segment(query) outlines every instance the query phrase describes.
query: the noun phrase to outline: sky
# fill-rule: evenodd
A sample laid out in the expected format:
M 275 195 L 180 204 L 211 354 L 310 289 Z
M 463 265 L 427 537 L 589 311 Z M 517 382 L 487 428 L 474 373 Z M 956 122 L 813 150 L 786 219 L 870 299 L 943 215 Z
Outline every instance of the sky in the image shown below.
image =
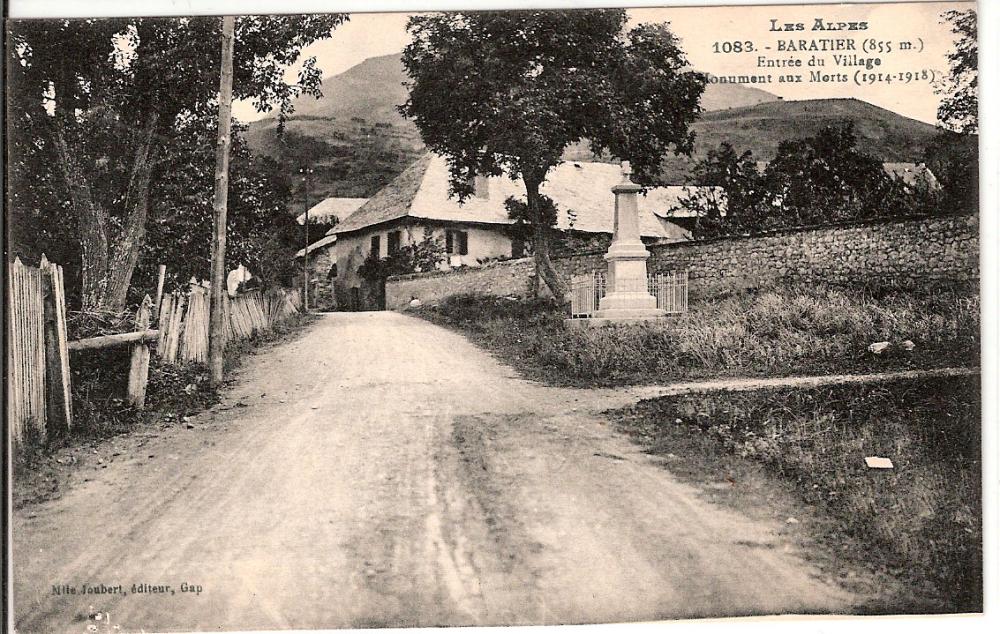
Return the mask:
M 807 64 L 811 53 L 778 54 L 778 40 L 851 38 L 858 47 L 867 39 L 890 43 L 893 52 L 879 56 L 883 64 L 872 71 L 887 74 L 933 72 L 935 77 L 948 70 L 946 55 L 953 45 L 953 36 L 940 17 L 945 10 L 975 7 L 973 2 L 924 2 L 915 3 L 790 6 L 681 7 L 629 9 L 630 23 L 669 22 L 694 68 L 719 76 L 771 73 L 776 82 L 777 75 L 791 72 L 808 76 L 810 68 L 789 69 L 757 68 L 758 55 L 764 54 L 769 58 L 798 57 Z M 307 47 L 302 57 L 314 56 L 326 76 L 338 74 L 370 57 L 400 52 L 410 39 L 405 29 L 409 13 L 352 13 L 350 22 L 338 28 L 332 38 Z M 839 82 L 782 84 L 774 83 L 756 86 L 787 99 L 843 98 L 854 97 L 918 120 L 934 123 L 940 98 L 930 81 L 915 81 L 856 85 L 853 81 Z M 816 18 L 829 22 L 867 22 L 867 31 L 810 31 Z M 714 52 L 714 44 L 752 40 L 757 51 L 734 53 Z M 820 71 L 831 74 L 845 72 L 853 79 L 857 67 L 837 68 L 830 52 L 819 54 L 826 64 Z M 244 122 L 263 117 L 248 103 L 236 103 L 233 112 Z M 783 23 L 803 23 L 805 30 L 796 32 L 775 32 L 770 30 L 771 18 Z M 900 41 L 912 42 L 913 50 L 898 50 Z M 862 50 L 845 52 L 869 58 Z M 295 70 L 290 68 L 289 77 L 294 78 Z

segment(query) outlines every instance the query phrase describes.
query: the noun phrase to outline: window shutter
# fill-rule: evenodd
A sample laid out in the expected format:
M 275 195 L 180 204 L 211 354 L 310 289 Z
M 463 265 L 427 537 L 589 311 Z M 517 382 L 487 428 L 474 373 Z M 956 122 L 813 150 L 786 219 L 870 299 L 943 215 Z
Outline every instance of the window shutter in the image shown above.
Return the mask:
M 446 253 L 450 254 L 454 253 L 454 235 L 452 231 L 446 231 Z
M 458 232 L 459 244 L 459 255 L 468 255 L 468 235 L 466 231 L 462 231 Z

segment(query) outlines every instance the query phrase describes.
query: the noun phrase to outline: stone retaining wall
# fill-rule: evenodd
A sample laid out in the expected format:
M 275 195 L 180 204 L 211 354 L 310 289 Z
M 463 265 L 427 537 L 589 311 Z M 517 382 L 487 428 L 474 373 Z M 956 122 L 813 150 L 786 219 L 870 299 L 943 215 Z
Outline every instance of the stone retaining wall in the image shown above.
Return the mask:
M 473 293 L 526 296 L 530 290 L 529 286 L 534 270 L 533 258 L 522 258 L 499 262 L 493 262 L 481 267 L 471 267 L 458 269 L 448 272 L 432 272 L 390 277 L 386 284 L 386 310 L 399 310 L 406 307 L 413 298 L 417 298 L 426 303 L 432 303 L 449 295 L 460 293 Z
M 650 247 L 649 270 L 654 273 L 688 268 L 692 294 L 726 280 L 754 282 L 770 279 L 847 284 L 870 283 L 912 285 L 929 282 L 966 282 L 979 280 L 979 215 L 958 216 L 911 218 L 780 230 L 751 236 L 684 242 Z M 390 278 L 387 284 L 387 309 L 402 309 L 414 296 L 429 304 L 455 293 L 473 292 L 504 295 L 525 295 L 530 287 L 533 267 L 530 257 L 454 272 L 419 274 Z M 592 252 L 552 259 L 554 266 L 565 277 L 607 268 L 602 253 Z

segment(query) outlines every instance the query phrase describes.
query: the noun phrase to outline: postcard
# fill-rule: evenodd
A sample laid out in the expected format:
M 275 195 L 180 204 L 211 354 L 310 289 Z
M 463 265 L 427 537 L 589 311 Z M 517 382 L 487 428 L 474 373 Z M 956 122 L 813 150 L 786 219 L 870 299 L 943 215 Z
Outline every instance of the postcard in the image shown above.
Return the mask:
M 602 624 L 752 617 L 849 617 L 980 614 L 984 611 L 978 12 L 975 2 L 687 6 L 6 19 L 5 334 L 11 627 L 18 632 L 184 632 Z

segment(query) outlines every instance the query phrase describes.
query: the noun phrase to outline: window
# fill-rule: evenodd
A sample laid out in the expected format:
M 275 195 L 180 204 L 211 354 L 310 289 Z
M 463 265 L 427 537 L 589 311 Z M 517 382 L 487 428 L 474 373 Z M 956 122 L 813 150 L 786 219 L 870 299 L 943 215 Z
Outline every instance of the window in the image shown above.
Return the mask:
M 448 230 L 446 233 L 446 250 L 447 254 L 468 255 L 468 234 L 464 231 L 458 231 Z
M 371 238 L 371 244 L 370 253 L 377 257 L 381 257 L 381 252 L 380 235 L 373 235 Z
M 401 243 L 401 231 L 393 231 L 388 233 L 388 240 L 387 244 L 388 248 L 388 254 L 391 255 L 399 251 Z
M 331 267 L 328 272 L 327 277 L 328 280 L 333 279 L 337 277 L 337 265 L 335 262 Z

